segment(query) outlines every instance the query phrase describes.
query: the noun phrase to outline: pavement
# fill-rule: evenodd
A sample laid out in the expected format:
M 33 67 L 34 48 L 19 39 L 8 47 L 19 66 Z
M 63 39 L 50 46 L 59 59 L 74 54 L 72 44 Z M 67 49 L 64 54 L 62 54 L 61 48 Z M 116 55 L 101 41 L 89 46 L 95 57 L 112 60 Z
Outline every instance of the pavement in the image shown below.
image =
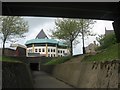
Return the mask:
M 33 75 L 34 83 L 33 81 L 34 85 L 34 88 L 73 88 L 73 87 L 55 78 L 44 72 L 40 71 L 33 71 Z

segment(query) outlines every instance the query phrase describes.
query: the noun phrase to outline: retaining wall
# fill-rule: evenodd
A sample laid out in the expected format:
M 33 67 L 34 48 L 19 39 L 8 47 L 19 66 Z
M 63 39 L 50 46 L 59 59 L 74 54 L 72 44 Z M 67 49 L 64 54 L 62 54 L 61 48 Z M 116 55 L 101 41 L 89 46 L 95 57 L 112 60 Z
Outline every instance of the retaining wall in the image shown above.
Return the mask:
M 27 64 L 14 62 L 2 62 L 2 88 L 33 88 L 33 83 L 31 73 L 29 67 L 28 68 Z
M 54 66 L 53 70 L 52 71 L 52 75 L 57 78 L 77 88 L 118 88 L 118 87 L 120 84 L 118 76 L 119 75 L 120 63 L 117 61 L 113 61 L 111 62 L 103 62 L 105 63 L 99 62 L 73 62 L 65 63 Z

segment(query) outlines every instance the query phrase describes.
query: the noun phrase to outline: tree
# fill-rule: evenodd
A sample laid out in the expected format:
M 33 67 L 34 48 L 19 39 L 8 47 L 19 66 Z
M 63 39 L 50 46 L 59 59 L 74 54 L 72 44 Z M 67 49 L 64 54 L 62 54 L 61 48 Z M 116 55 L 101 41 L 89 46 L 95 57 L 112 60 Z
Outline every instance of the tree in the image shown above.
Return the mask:
M 5 42 L 8 40 L 9 42 L 12 38 L 17 39 L 15 38 L 20 38 L 25 37 L 24 34 L 24 33 L 28 31 L 28 24 L 25 20 L 24 22 L 24 19 L 19 16 L 1 16 L 0 19 L 0 24 L 1 22 L 0 29 L 0 34 L 2 34 L 2 38 L 1 36 L 3 43 L 3 47 L 2 54 L 4 55 Z
M 73 54 L 73 49 L 72 51 L 73 47 L 73 41 L 76 42 L 77 42 L 76 38 L 80 35 L 83 35 L 84 32 L 84 35 L 90 35 L 90 33 L 91 33 L 89 29 L 90 29 L 90 25 L 94 23 L 93 20 L 87 19 L 72 19 L 65 18 L 61 19 L 57 19 L 55 22 L 55 32 L 53 29 L 52 32 L 53 37 L 55 37 L 59 39 L 64 40 L 66 41 L 70 48 L 70 52 L 72 56 Z

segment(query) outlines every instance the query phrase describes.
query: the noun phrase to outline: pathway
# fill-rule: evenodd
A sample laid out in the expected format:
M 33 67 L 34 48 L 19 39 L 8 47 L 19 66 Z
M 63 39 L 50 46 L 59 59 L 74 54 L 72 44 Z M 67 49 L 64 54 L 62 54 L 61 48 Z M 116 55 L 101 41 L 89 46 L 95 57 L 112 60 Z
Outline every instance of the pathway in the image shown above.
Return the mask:
M 60 81 L 53 77 L 44 72 L 40 71 L 33 71 L 34 87 L 37 88 L 74 88 L 72 87 L 61 81 Z

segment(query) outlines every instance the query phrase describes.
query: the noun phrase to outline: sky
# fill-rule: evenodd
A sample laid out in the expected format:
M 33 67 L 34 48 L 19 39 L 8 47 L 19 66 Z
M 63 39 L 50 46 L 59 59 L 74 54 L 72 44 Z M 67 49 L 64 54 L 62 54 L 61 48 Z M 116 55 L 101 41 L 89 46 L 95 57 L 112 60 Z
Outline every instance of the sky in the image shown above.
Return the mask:
M 54 20 L 58 18 L 44 17 L 24 17 L 24 20 L 28 21 L 29 29 L 28 33 L 24 34 L 27 36 L 24 38 L 19 39 L 16 43 L 18 43 L 24 45 L 27 40 L 34 39 L 38 33 L 39 33 L 42 28 L 46 34 L 50 38 L 51 33 L 50 31 L 51 29 L 54 30 L 55 24 L 54 22 L 56 21 Z M 96 22 L 91 30 L 92 32 L 98 35 L 106 33 L 105 32 L 105 26 L 107 30 L 113 30 L 112 23 L 114 21 L 112 21 L 96 20 Z M 80 36 L 79 39 L 80 43 L 75 46 L 74 45 L 73 53 L 74 55 L 78 54 L 82 54 L 82 41 Z M 87 46 L 94 41 L 96 41 L 96 36 L 89 36 L 89 37 L 85 39 L 85 47 Z M 10 45 L 10 43 L 6 43 L 6 47 L 9 47 Z M 2 42 L 0 40 L 0 45 L 1 43 L 0 47 L 2 46 Z

